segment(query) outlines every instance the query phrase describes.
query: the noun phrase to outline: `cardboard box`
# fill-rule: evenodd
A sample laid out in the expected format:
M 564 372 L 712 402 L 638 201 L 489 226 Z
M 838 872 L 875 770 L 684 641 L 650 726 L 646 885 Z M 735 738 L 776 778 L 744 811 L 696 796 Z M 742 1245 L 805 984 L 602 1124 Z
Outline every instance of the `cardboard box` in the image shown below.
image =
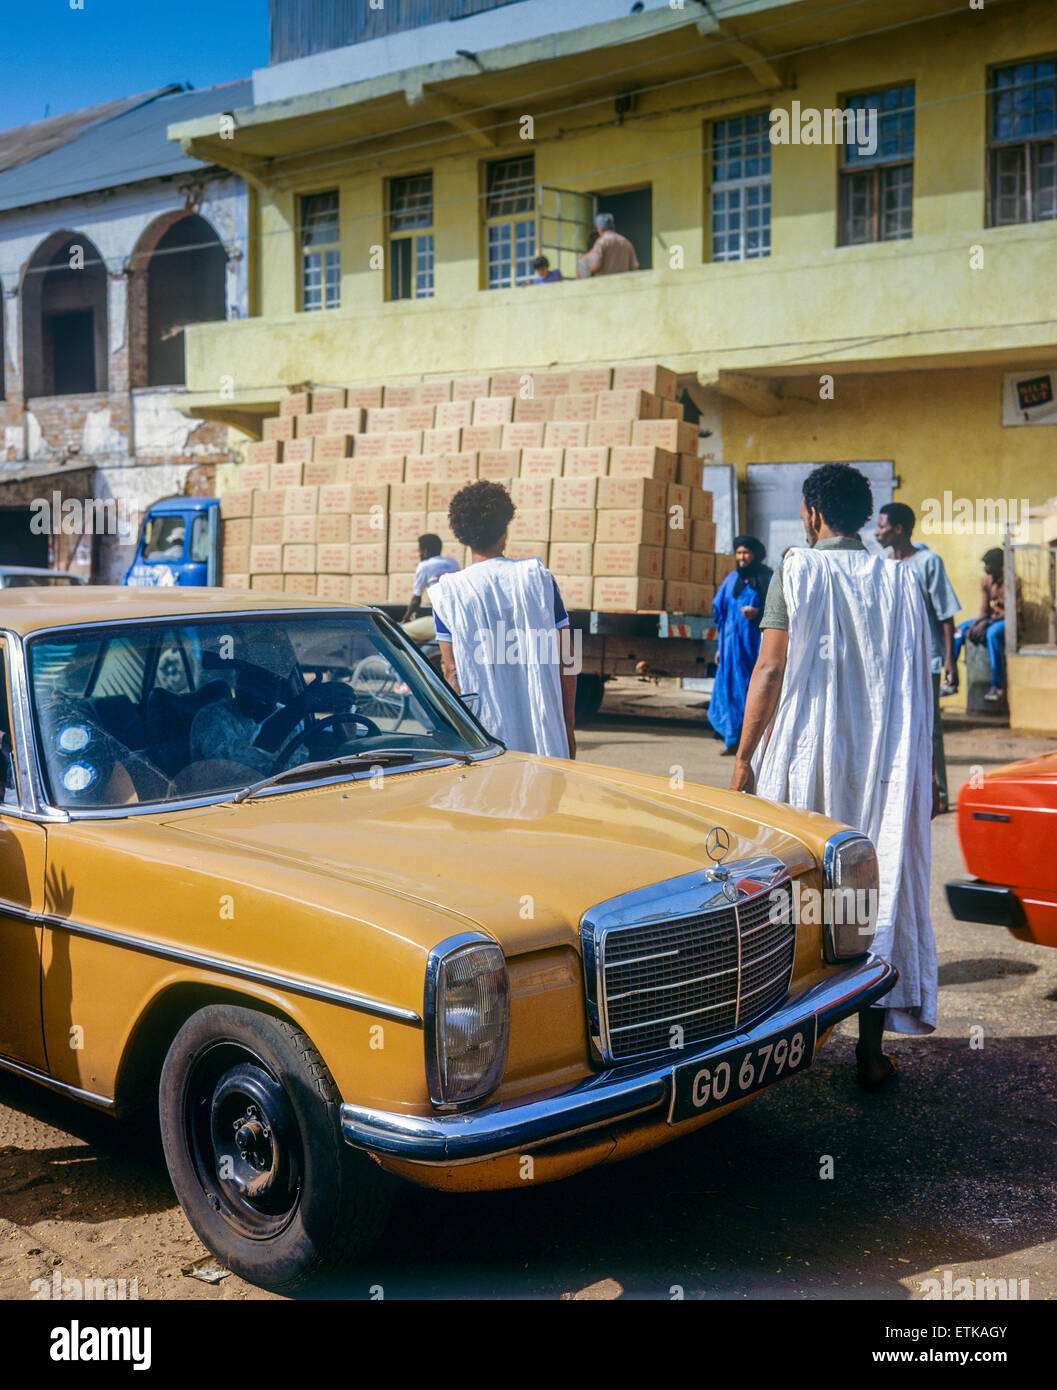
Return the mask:
M 437 405 L 450 402 L 453 384 L 452 379 L 446 378 L 420 382 L 415 389 L 415 399 L 417 403 Z
M 663 398 L 675 399 L 677 391 L 677 373 L 658 364 L 633 364 L 624 366 L 618 366 L 614 369 L 612 385 L 614 390 L 630 389 L 644 391 Z
M 250 544 L 241 545 L 225 544 L 222 550 L 222 573 L 227 574 L 233 572 L 250 573 Z
M 247 590 L 250 588 L 250 576 L 248 572 L 242 573 L 233 573 L 224 571 L 223 576 L 223 587 L 228 589 Z
M 387 590 L 385 602 L 389 604 L 407 603 L 412 595 L 414 576 L 414 572 L 403 572 L 395 573 L 391 571 L 387 577 Z
M 714 582 L 715 571 L 714 562 L 715 558 L 713 553 L 687 551 L 686 553 L 689 557 L 689 578 L 691 582 L 700 585 L 712 586 Z
M 711 615 L 714 603 L 716 589 L 710 585 L 698 585 L 699 595 L 698 601 L 700 612 L 706 615 Z
M 383 403 L 383 388 L 381 384 L 369 385 L 360 385 L 346 387 L 346 404 L 347 408 L 367 409 L 380 407 Z
M 685 584 L 692 583 L 691 562 L 692 554 L 689 549 L 679 549 L 669 548 L 665 550 L 664 563 L 664 581 L 674 581 Z
M 248 463 L 239 466 L 237 472 L 237 488 L 242 489 L 253 489 L 260 488 L 265 489 L 276 485 L 271 482 L 272 465 L 263 463 L 253 464 Z
M 700 488 L 690 488 L 691 499 L 690 514 L 693 519 L 713 520 L 713 495 L 711 491 L 706 491 Z
M 463 428 L 471 425 L 473 408 L 472 399 L 460 399 L 437 404 L 435 416 L 435 428 Z
M 612 369 L 608 367 L 590 367 L 579 369 L 574 369 L 569 372 L 569 391 L 571 395 L 591 393 L 596 395 L 600 392 L 611 390 L 612 384 Z
M 691 515 L 691 488 L 677 482 L 667 484 L 666 509 L 671 516 L 673 508 L 677 508 L 687 522 Z
M 318 518 L 314 515 L 296 515 L 277 518 L 281 523 L 280 542 L 285 545 L 315 545 L 317 541 L 317 532 Z M 273 520 L 268 517 L 261 520 Z
M 458 483 L 464 485 L 477 479 L 479 466 L 479 455 L 477 451 L 464 449 L 457 453 L 444 455 L 439 467 L 440 480 Z
M 632 444 L 637 445 L 651 445 L 676 454 L 688 454 L 696 457 L 699 433 L 698 426 L 684 421 L 669 419 L 642 418 L 635 421 L 632 427 Z
M 595 416 L 597 396 L 593 393 L 588 394 L 572 394 L 555 398 L 553 422 L 589 422 L 594 420 Z
M 258 488 L 253 490 L 252 497 L 252 513 L 253 517 L 264 516 L 280 516 L 284 514 L 285 508 L 285 498 L 290 489 L 264 489 Z
M 415 572 L 420 560 L 417 542 L 403 543 L 390 543 L 388 547 L 388 572 Z
M 349 601 L 349 575 L 321 574 L 316 577 L 316 596 L 329 601 L 343 603 Z
M 249 443 L 246 450 L 246 457 L 247 465 L 270 465 L 278 462 L 281 456 L 281 443 L 277 440 L 262 440 Z
M 489 378 L 484 376 L 457 378 L 453 379 L 452 396 L 452 402 L 472 402 L 478 398 L 487 396 L 489 388 Z
M 572 476 L 564 475 L 559 479 L 555 479 L 553 485 L 552 505 L 555 509 L 580 510 L 594 510 L 597 505 L 598 485 L 599 479 L 592 476 Z
M 525 381 L 529 379 L 528 374 L 517 371 L 507 371 L 493 374 L 489 379 L 488 395 L 494 397 L 517 397 L 522 389 Z
M 594 509 L 554 509 L 551 514 L 550 542 L 577 543 L 591 545 L 596 538 L 596 513 Z M 576 566 L 567 568 L 566 572 L 581 574 L 590 571 L 590 565 L 585 566 Z
M 610 477 L 599 480 L 597 486 L 597 505 L 599 509 L 612 508 L 628 510 L 634 509 L 664 513 L 667 499 L 667 486 L 664 481 L 641 477 Z
M 701 520 L 691 520 L 691 550 L 705 552 L 715 552 L 715 546 L 716 526 L 714 522 Z
M 266 440 L 278 440 L 285 441 L 294 438 L 294 422 L 292 416 L 276 416 L 264 419 L 262 423 L 262 437 Z
M 662 418 L 669 419 L 684 420 L 684 408 L 681 402 L 672 399 L 662 398 Z
M 385 574 L 387 570 L 387 546 L 385 542 L 349 544 L 349 573 L 354 575 L 359 574 Z
M 328 433 L 330 414 L 326 413 L 306 413 L 295 418 L 295 438 L 302 438 L 317 437 Z
M 382 405 L 386 408 L 405 408 L 417 403 L 417 383 L 401 382 L 384 385 Z
M 639 510 L 606 509 L 598 512 L 595 540 L 598 544 L 631 543 L 642 546 L 664 547 L 666 536 L 666 518 L 664 514 Z
M 481 425 L 475 424 L 463 428 L 461 439 L 462 451 L 475 451 L 491 449 L 500 449 L 503 445 L 503 424 L 489 424 Z
M 369 512 L 351 512 L 349 519 L 350 531 L 349 538 L 351 544 L 358 545 L 376 544 L 386 541 L 389 519 L 384 509 L 376 507 Z
M 398 410 L 398 430 L 413 430 L 432 431 L 435 426 L 435 413 L 436 407 L 432 405 L 415 404 L 404 407 Z
M 283 529 L 285 518 L 280 515 L 270 515 L 253 518 L 251 522 L 250 546 L 265 545 L 278 545 L 283 543 Z
M 364 432 L 371 434 L 379 434 L 392 433 L 400 428 L 399 420 L 400 410 L 397 406 L 384 406 L 367 409 Z
M 283 463 L 303 463 L 313 460 L 317 443 L 321 436 L 294 439 L 283 443 Z
M 427 506 L 422 510 L 426 512 L 447 511 L 453 497 L 466 484 L 460 481 L 442 481 L 431 481 L 428 486 Z M 411 539 L 411 537 L 405 537 L 401 536 L 396 539 Z
M 262 572 L 250 575 L 250 590 L 271 593 L 282 593 L 284 578 L 280 570 L 273 572 Z
M 483 480 L 500 481 L 515 479 L 519 476 L 521 465 L 521 448 L 504 448 L 497 450 L 481 450 L 478 456 L 478 477 Z
M 390 485 L 404 481 L 405 475 L 405 457 L 398 455 L 388 455 L 383 457 L 367 460 L 361 480 L 369 485 Z
M 457 427 L 425 429 L 423 433 L 423 455 L 445 454 L 458 452 L 461 446 L 461 439 L 462 429 Z
M 338 462 L 313 461 L 302 464 L 302 485 L 320 486 L 333 485 L 339 481 L 338 472 Z
M 351 497 L 352 483 L 327 485 L 317 488 L 317 510 L 320 515 L 335 513 L 349 513 L 351 509 Z
M 348 601 L 355 604 L 374 605 L 387 603 L 388 577 L 384 574 L 365 574 L 354 574 L 348 577 Z
M 552 540 L 550 546 L 550 564 L 555 571 L 564 574 L 590 574 L 593 565 L 592 545 L 588 543 L 560 542 Z
M 316 551 L 317 547 L 313 544 L 283 544 L 282 549 L 282 565 L 284 573 L 314 574 L 316 570 Z
M 347 392 L 345 387 L 325 387 L 312 392 L 310 398 L 310 413 L 326 413 L 330 411 L 346 408 Z
M 389 525 L 388 538 L 391 543 L 417 542 L 418 538 L 428 530 L 427 521 L 427 510 L 421 512 L 391 513 L 389 517 Z M 446 516 L 448 502 L 439 502 L 434 510 L 443 510 Z M 444 484 L 431 484 L 430 488 L 444 487 Z M 354 534 L 353 539 L 359 541 L 361 537 Z M 363 540 L 370 540 L 368 536 Z
M 659 420 L 661 416 L 661 397 L 639 390 L 615 390 L 601 393 L 597 396 L 596 420 Z
M 593 552 L 592 572 L 597 576 L 613 576 L 663 579 L 663 549 L 658 546 L 622 543 L 596 543 Z
M 549 547 L 548 542 L 528 541 L 515 541 L 508 541 L 505 552 L 507 558 L 514 560 L 539 558 L 544 565 L 548 565 Z
M 593 593 L 593 608 L 598 611 L 613 612 L 660 611 L 663 600 L 663 580 L 659 578 L 631 577 L 607 577 L 595 578 Z
M 427 483 L 446 480 L 447 461 L 449 456 L 445 455 L 413 455 L 405 461 L 404 481 L 410 483 Z
M 629 447 L 631 443 L 632 420 L 628 419 L 597 419 L 590 422 L 588 429 L 588 446 Z
M 316 537 L 317 545 L 341 543 L 348 543 L 350 539 L 350 516 L 348 511 L 317 515 L 316 522 Z
M 694 491 L 702 491 L 704 460 L 695 455 L 687 454 L 680 454 L 677 481 L 681 484 L 688 486 Z
M 327 434 L 316 438 L 313 460 L 323 462 L 336 462 L 353 456 L 355 445 L 355 436 L 346 434 Z
M 593 591 L 594 581 L 593 576 L 573 576 L 563 575 L 555 580 L 567 611 L 590 610 L 593 604 Z M 551 553 L 552 560 L 555 548 L 552 544 Z
M 668 513 L 666 520 L 667 527 L 666 536 L 666 543 L 669 548 L 689 552 L 691 547 L 691 528 L 693 523 L 690 518 L 677 509 Z
M 316 545 L 316 568 L 319 573 L 331 573 L 350 574 L 350 547 L 348 543 L 326 543 Z
M 279 413 L 281 418 L 301 416 L 309 412 L 310 398 L 307 392 L 288 393 L 280 402 Z
M 511 478 L 509 490 L 512 499 L 517 507 L 532 510 L 540 510 L 549 509 L 552 505 L 553 486 L 554 480 L 548 477 L 530 478 Z
M 223 526 L 223 544 L 232 546 L 247 545 L 251 544 L 252 522 L 249 517 L 227 519 Z
M 439 536 L 443 544 L 450 546 L 455 544 L 454 534 L 451 529 L 447 509 L 426 513 L 426 531 Z
M 664 587 L 664 603 L 667 610 L 676 613 L 697 613 L 697 591 L 698 587 L 687 581 L 673 580 L 666 580 Z
M 509 531 L 510 537 L 517 541 L 549 541 L 550 537 L 551 512 L 546 509 L 519 509 L 510 524 Z
M 429 509 L 428 497 L 431 484 L 426 482 L 406 482 L 392 485 L 389 490 L 389 508 L 392 513 L 416 513 L 423 514 Z
M 251 575 L 273 573 L 282 573 L 283 547 L 279 544 L 257 544 L 250 547 L 249 567 Z
M 302 486 L 281 489 L 281 494 L 283 501 L 283 515 L 291 515 L 315 514 L 318 509 L 318 500 L 319 488 Z
M 657 447 L 646 445 L 634 445 L 629 447 L 615 447 L 610 450 L 609 475 L 613 477 L 641 477 L 657 479 L 666 483 L 676 480 L 678 465 L 677 455 Z
M 562 475 L 563 455 L 564 451 L 560 448 L 523 449 L 521 457 L 521 477 L 528 478 L 558 477 Z
M 270 468 L 267 486 L 271 488 L 298 487 L 304 485 L 303 471 L 306 465 L 298 460 L 273 464 Z
M 566 448 L 563 464 L 563 477 L 597 479 L 606 475 L 609 470 L 610 449 L 605 446 L 580 446 Z
M 305 597 L 315 597 L 317 580 L 315 573 L 289 572 L 283 574 L 283 593 L 298 595 Z
M 519 421 L 502 427 L 501 448 L 505 450 L 521 450 L 527 448 L 543 448 L 544 432 L 545 426 L 543 422 L 535 422 Z
M 365 432 L 365 421 L 366 411 L 358 407 L 349 407 L 328 412 L 328 419 L 326 435 L 340 435 L 353 436 Z
M 472 422 L 473 426 L 505 425 L 513 420 L 514 396 L 510 395 L 493 395 L 481 397 L 474 400 Z
M 524 397 L 518 396 L 515 401 L 514 416 L 514 422 L 545 423 L 553 419 L 556 402 L 556 397 L 544 398 L 536 396 Z
M 553 420 L 544 426 L 544 448 L 581 448 L 587 445 L 588 421 L 563 421 Z
M 416 455 L 421 454 L 422 432 L 393 431 L 386 434 L 359 434 L 354 437 L 354 453 L 356 458 L 375 459 L 397 456 Z
M 361 482 L 355 482 L 350 485 L 350 510 L 354 513 L 385 513 L 390 507 L 389 488 L 385 485 L 373 485 Z M 379 523 L 380 529 L 384 530 L 384 526 Z
M 571 370 L 559 369 L 533 373 L 534 394 L 541 397 L 552 397 L 568 395 L 570 392 Z
M 714 556 L 714 584 L 717 589 L 729 573 L 733 572 L 735 565 L 734 556 L 722 553 L 716 552 Z

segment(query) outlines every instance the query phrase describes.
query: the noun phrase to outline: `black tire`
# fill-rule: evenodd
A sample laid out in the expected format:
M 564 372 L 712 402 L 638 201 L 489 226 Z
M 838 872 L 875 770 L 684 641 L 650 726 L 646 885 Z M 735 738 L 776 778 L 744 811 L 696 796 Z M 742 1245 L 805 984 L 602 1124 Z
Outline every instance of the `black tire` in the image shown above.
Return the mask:
M 338 1089 L 310 1039 L 290 1022 L 245 1007 L 211 1004 L 192 1015 L 177 1033 L 166 1056 L 159 1085 L 160 1128 L 167 1165 L 174 1190 L 195 1232 L 223 1265 L 248 1281 L 274 1291 L 294 1293 L 367 1253 L 383 1231 L 391 1205 L 390 1180 L 367 1155 L 349 1148 L 340 1135 Z
M 598 713 L 603 701 L 605 686 L 604 678 L 600 675 L 590 675 L 580 674 L 577 679 L 575 702 L 575 719 L 578 724 L 591 719 Z

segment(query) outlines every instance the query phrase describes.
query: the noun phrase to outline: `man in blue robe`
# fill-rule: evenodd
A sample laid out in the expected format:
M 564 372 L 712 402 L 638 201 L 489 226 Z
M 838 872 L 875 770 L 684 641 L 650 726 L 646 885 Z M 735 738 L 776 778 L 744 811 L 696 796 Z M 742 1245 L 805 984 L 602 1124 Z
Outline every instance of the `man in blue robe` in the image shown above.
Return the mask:
M 759 625 L 772 573 L 764 564 L 765 546 L 754 536 L 740 535 L 734 541 L 735 569 L 724 580 L 715 597 L 712 613 L 718 636 L 717 667 L 708 714 L 710 723 L 725 743 L 723 756 L 735 755 L 739 743 L 745 710 L 746 694 L 761 643 Z

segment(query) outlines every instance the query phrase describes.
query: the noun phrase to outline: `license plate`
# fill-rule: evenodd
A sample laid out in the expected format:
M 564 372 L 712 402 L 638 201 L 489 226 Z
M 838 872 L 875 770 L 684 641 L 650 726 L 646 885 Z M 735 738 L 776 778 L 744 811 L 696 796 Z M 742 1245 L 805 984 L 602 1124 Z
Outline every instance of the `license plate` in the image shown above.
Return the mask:
M 733 1047 L 703 1061 L 674 1068 L 672 1098 L 668 1123 L 675 1124 L 755 1094 L 774 1083 L 809 1067 L 813 1059 L 817 1030 L 817 1019 L 812 1017 L 752 1044 Z

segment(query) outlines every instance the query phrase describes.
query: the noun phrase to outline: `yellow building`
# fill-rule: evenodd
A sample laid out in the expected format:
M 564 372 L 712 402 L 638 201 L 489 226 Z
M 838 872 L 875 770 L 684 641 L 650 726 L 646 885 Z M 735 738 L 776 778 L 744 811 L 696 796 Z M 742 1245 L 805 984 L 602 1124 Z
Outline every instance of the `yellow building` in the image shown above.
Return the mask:
M 737 473 L 741 523 L 761 530 L 773 560 L 797 532 L 794 504 L 805 465 L 834 460 L 868 463 L 879 499 L 905 501 L 923 518 L 919 538 L 943 555 L 967 618 L 978 612 L 981 552 L 1002 542 L 1002 524 L 1057 493 L 1057 11 L 1050 0 L 986 0 L 952 9 L 948 0 L 867 0 L 835 9 L 828 1 L 733 0 L 710 7 L 653 0 L 633 15 L 613 0 L 517 0 L 453 23 L 427 23 L 445 7 L 410 4 L 412 28 L 321 51 L 273 51 L 273 66 L 254 75 L 255 106 L 170 128 L 189 154 L 242 174 L 251 187 L 250 318 L 189 328 L 187 338 L 188 409 L 254 436 L 287 387 L 645 359 L 673 367 L 702 418 L 702 454 Z M 1041 649 L 1009 677 L 1013 722 L 1057 732 L 1057 655 Z M 638 249 L 638 273 L 574 280 L 594 211 L 612 211 Z M 564 283 L 524 287 L 540 251 L 567 276 Z

